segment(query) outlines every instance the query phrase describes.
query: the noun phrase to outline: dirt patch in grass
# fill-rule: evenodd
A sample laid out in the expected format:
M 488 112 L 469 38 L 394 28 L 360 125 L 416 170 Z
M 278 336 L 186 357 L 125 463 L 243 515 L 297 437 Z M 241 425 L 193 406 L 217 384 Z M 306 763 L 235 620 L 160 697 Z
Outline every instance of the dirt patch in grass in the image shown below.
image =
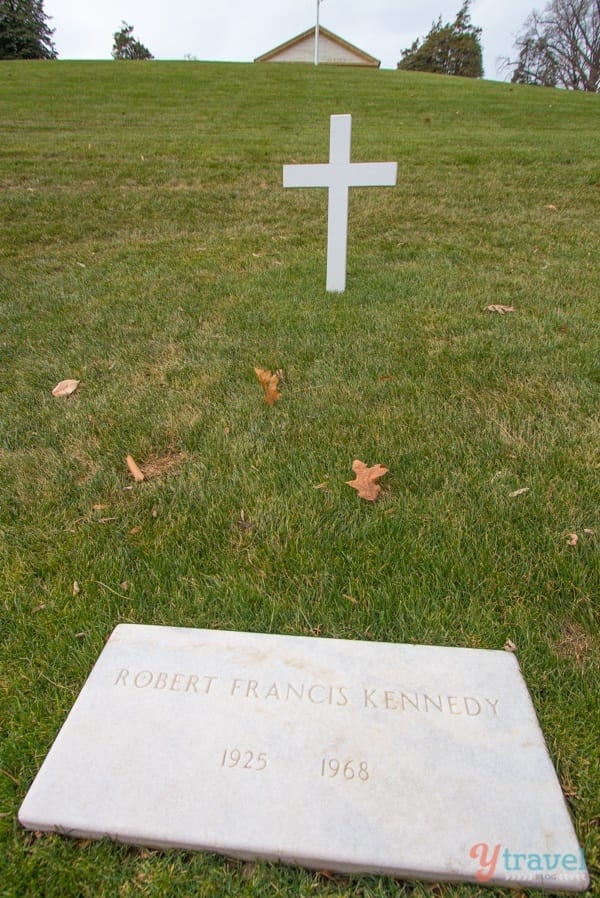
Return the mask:
M 173 450 L 169 450 L 166 454 L 160 455 L 151 455 L 144 461 L 138 465 L 144 476 L 148 480 L 179 473 L 181 468 L 188 457 L 187 453 L 183 451 Z
M 567 623 L 560 639 L 555 643 L 554 648 L 557 655 L 562 658 L 574 659 L 578 667 L 582 667 L 589 660 L 594 648 L 594 641 L 591 635 L 587 633 L 579 623 L 571 621 Z

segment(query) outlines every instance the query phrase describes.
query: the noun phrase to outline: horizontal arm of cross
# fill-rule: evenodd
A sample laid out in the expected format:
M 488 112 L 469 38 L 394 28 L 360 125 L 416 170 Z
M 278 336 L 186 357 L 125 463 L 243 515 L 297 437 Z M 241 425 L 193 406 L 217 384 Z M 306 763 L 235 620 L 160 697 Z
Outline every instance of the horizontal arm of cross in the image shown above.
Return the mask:
M 329 163 L 323 164 L 296 164 L 283 166 L 283 187 L 329 187 L 331 184 L 331 167 Z
M 372 186 L 395 186 L 397 178 L 397 162 L 389 162 L 387 163 L 351 163 L 348 167 L 348 178 L 347 182 L 349 187 Z
M 283 187 L 322 187 L 327 188 L 337 186 L 347 187 L 394 186 L 397 178 L 397 163 L 327 163 L 323 164 L 283 165 Z

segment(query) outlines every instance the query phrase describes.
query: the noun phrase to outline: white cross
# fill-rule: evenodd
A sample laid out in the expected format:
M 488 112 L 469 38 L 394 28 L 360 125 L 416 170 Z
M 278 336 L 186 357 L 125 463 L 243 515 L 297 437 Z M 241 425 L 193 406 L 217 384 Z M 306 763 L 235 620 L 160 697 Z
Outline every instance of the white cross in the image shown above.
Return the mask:
M 372 186 L 395 186 L 397 176 L 397 163 L 350 163 L 352 115 L 332 115 L 330 119 L 330 151 L 329 164 L 283 165 L 283 187 L 328 187 L 328 218 L 327 278 L 326 289 L 330 292 L 344 292 L 346 284 L 346 267 L 349 187 Z

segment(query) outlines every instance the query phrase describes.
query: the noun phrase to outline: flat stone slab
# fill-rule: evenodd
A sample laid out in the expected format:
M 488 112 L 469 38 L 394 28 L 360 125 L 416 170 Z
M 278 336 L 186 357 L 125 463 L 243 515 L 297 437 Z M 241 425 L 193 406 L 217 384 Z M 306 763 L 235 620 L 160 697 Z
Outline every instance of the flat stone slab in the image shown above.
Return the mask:
M 143 845 L 207 850 L 244 858 L 263 858 L 333 871 L 382 873 L 404 878 L 461 881 L 573 891 L 586 889 L 589 875 L 523 678 L 514 655 L 502 652 L 120 624 L 110 638 L 23 802 L 18 818 L 25 828 Z

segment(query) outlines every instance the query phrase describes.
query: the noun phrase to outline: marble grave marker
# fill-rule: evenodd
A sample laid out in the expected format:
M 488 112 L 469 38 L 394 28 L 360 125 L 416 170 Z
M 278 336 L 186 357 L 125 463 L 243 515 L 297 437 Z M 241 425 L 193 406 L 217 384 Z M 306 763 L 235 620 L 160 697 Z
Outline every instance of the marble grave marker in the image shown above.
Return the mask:
M 207 850 L 245 858 L 264 858 L 343 872 L 375 872 L 402 877 L 578 891 L 586 888 L 589 875 L 515 655 L 503 652 L 123 624 L 114 629 L 20 808 L 19 819 L 25 828 L 87 838 L 108 838 L 134 844 Z
M 330 162 L 323 164 L 283 165 L 283 187 L 328 187 L 328 225 L 326 290 L 330 292 L 344 292 L 346 284 L 346 269 L 349 187 L 395 186 L 397 176 L 397 162 L 377 163 L 351 163 L 351 115 L 332 115 L 330 119 Z

